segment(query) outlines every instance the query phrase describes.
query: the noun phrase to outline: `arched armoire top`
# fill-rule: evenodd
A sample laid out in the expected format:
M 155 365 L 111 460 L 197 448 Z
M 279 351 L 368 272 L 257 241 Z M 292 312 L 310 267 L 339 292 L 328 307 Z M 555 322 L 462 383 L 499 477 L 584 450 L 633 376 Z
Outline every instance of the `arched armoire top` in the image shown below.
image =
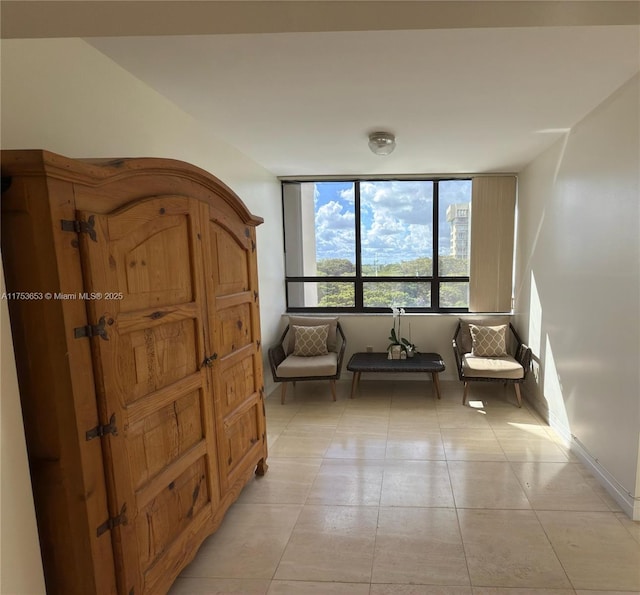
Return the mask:
M 168 194 L 187 194 L 215 206 L 221 198 L 238 216 L 244 224 L 252 226 L 260 225 L 264 221 L 261 217 L 253 215 L 238 195 L 218 178 L 200 167 L 175 159 L 148 157 L 121 158 L 79 159 L 70 158 L 45 150 L 22 150 L 12 151 L 3 157 L 3 176 L 15 174 L 29 175 L 31 169 L 34 175 L 41 175 L 43 168 L 47 173 L 48 177 L 73 182 L 96 190 L 107 189 L 113 198 L 112 206 L 118 207 L 118 188 L 131 185 L 134 180 L 136 193 L 141 197 Z M 132 198 L 130 192 L 127 201 Z

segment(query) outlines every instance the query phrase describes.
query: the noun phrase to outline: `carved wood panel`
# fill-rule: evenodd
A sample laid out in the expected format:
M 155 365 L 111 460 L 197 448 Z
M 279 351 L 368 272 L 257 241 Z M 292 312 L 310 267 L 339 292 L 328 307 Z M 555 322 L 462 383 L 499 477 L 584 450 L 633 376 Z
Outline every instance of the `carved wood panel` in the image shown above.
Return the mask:
M 110 498 L 113 514 L 122 513 L 125 502 L 127 523 L 115 527 L 112 533 L 117 560 L 123 570 L 120 579 L 121 592 L 151 592 L 154 580 L 147 575 L 155 566 L 170 567 L 175 563 L 171 556 L 184 555 L 178 543 L 192 532 L 205 529 L 204 517 L 211 518 L 219 497 L 215 460 L 206 453 L 215 451 L 212 401 L 205 370 L 199 367 L 205 356 L 205 310 L 197 203 L 187 198 L 153 198 L 121 209 L 110 215 L 83 213 L 83 218 L 95 217 L 98 242 L 85 237 L 82 246 L 91 292 L 108 296 L 90 303 L 95 319 L 105 318 L 108 339 L 95 342 L 95 355 L 99 369 L 98 392 L 105 418 L 115 414 L 120 439 L 107 442 L 106 456 L 111 469 Z
M 213 368 L 213 376 L 218 428 L 219 462 L 223 486 L 230 486 L 251 462 L 253 452 L 265 447 L 266 437 L 263 418 L 261 352 L 259 346 L 259 323 L 257 275 L 250 262 L 255 261 L 255 238 L 246 227 L 226 225 L 226 221 L 218 218 L 214 210 L 206 209 L 205 258 L 205 279 L 209 298 L 207 304 L 209 324 L 218 357 Z

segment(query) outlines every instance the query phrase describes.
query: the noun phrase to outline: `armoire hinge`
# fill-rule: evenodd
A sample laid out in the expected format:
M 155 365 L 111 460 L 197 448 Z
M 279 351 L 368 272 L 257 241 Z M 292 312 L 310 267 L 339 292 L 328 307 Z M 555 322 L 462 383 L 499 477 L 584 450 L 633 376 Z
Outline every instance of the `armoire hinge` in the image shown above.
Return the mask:
M 101 317 L 97 325 L 88 325 L 74 328 L 74 338 L 93 337 L 98 336 L 104 340 L 109 340 L 105 327 L 106 321 L 104 317 Z
M 121 525 L 126 525 L 128 521 L 126 514 L 126 502 L 122 507 L 120 514 L 114 517 L 111 517 L 108 519 L 97 528 L 97 536 L 99 537 L 106 532 L 113 529 L 115 527 Z
M 97 236 L 94 228 L 95 226 L 95 218 L 92 214 L 87 221 L 77 220 L 61 220 L 61 227 L 63 231 L 68 231 L 78 233 L 87 233 L 93 242 L 97 242 Z
M 118 429 L 116 423 L 116 419 L 115 414 L 112 414 L 108 424 L 104 425 L 99 425 L 86 432 L 86 441 L 109 434 L 116 435 L 118 434 Z

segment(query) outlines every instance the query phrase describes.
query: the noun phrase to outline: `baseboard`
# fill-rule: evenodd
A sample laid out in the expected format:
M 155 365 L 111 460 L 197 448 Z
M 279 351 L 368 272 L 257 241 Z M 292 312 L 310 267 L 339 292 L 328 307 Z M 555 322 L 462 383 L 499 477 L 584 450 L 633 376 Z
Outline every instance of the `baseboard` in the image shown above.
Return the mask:
M 546 400 L 539 397 L 537 393 L 532 395 L 529 387 L 523 391 L 523 397 L 549 425 L 565 444 L 609 494 L 629 517 L 634 520 L 640 520 L 640 499 L 634 497 L 623 489 L 616 480 L 589 452 L 580 441 L 562 421 L 550 412 Z
M 585 466 L 590 472 L 607 491 L 626 514 L 633 520 L 640 520 L 640 501 L 628 493 L 624 491 L 612 475 L 604 467 L 600 465 L 575 436 L 572 436 L 571 445 L 571 451 Z

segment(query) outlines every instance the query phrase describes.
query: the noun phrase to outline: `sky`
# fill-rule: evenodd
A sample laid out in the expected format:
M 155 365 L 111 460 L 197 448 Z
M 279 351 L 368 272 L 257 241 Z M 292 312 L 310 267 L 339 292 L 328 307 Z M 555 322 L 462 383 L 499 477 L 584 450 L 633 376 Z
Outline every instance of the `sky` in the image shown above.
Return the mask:
M 361 201 L 361 235 L 363 264 L 383 264 L 431 256 L 433 230 L 431 221 L 433 188 L 433 183 L 429 181 L 362 181 L 360 185 Z M 346 258 L 355 264 L 355 225 L 354 182 L 317 182 L 315 187 L 316 247 L 317 260 L 328 258 Z M 471 194 L 471 180 L 466 180 L 440 181 L 439 254 L 447 254 L 449 250 L 449 225 L 446 219 L 446 206 L 458 202 L 469 202 Z

